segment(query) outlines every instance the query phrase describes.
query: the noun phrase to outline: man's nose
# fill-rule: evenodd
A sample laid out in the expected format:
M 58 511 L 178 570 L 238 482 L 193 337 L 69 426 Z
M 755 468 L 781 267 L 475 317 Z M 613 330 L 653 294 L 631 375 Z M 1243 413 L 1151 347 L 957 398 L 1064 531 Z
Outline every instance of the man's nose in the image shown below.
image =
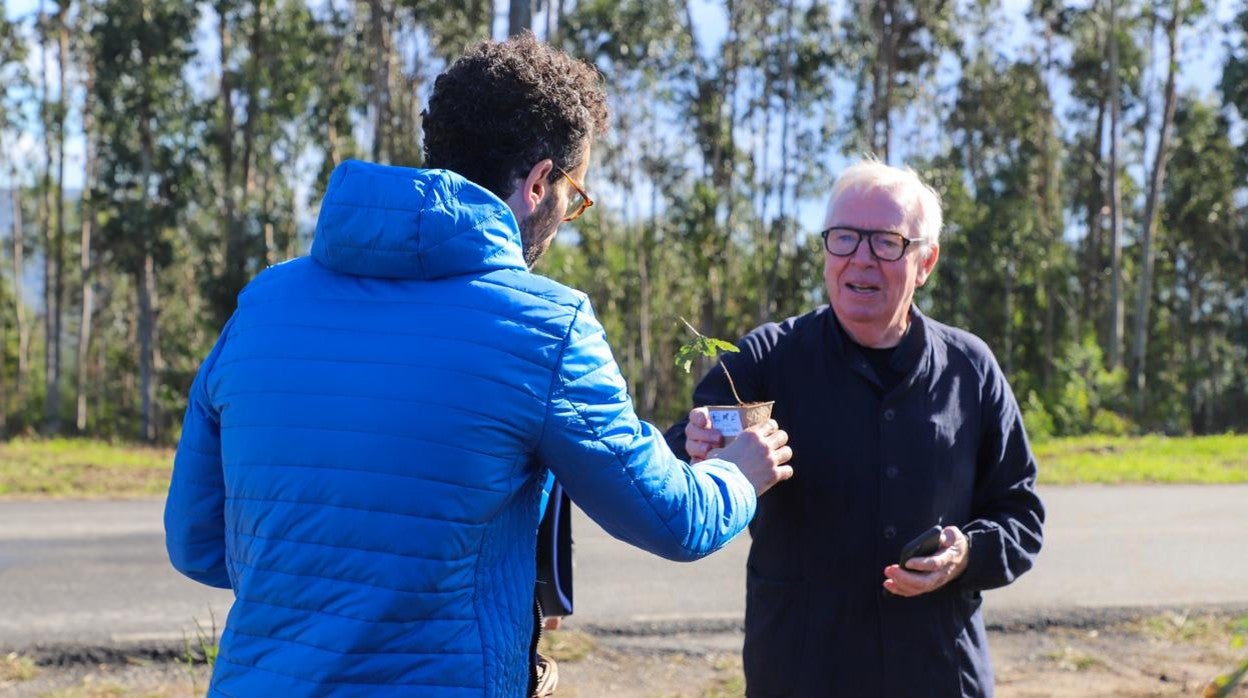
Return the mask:
M 870 236 L 863 235 L 857 248 L 851 258 L 853 262 L 865 265 L 875 264 L 877 261 L 870 247 Z

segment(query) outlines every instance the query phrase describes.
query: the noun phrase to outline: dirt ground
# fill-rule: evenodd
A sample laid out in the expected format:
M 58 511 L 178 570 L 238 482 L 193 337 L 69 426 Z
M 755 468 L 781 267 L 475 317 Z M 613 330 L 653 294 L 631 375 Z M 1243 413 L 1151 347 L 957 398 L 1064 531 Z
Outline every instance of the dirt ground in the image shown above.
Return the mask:
M 989 631 L 997 679 L 997 695 L 1003 698 L 1110 696 L 1200 696 L 1210 680 L 1248 657 L 1248 648 L 1232 646 L 1231 637 L 1248 631 L 1248 616 L 1166 614 L 1093 626 Z M 549 634 L 544 650 L 559 659 L 559 696 L 578 698 L 605 696 L 648 698 L 685 696 L 701 698 L 743 696 L 738 633 L 678 634 L 636 637 L 586 633 L 573 628 Z M 0 658 L 0 696 L 51 698 L 96 698 L 126 696 L 162 698 L 202 695 L 207 685 L 207 668 L 177 662 L 121 656 L 105 662 L 70 661 L 63 666 L 48 665 L 49 657 L 11 655 Z M 1248 697 L 1248 685 L 1241 685 L 1233 695 Z

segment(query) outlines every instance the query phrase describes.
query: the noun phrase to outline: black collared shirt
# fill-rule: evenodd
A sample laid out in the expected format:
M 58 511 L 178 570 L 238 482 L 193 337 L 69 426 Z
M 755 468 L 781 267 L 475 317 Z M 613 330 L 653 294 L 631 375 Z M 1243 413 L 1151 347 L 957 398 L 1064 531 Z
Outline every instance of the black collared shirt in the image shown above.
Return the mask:
M 742 350 L 723 359 L 744 400 L 776 400 L 773 416 L 790 435 L 795 476 L 760 497 L 747 573 L 745 666 L 749 695 L 870 696 L 925 695 L 991 696 L 992 674 L 980 612 L 980 591 L 1008 584 L 1031 567 L 1041 544 L 1044 510 L 1034 490 L 1036 465 L 1026 440 L 1017 404 L 989 348 L 972 334 L 934 322 L 912 308 L 911 327 L 886 364 L 900 379 L 878 373 L 825 306 L 802 316 L 760 326 L 738 342 Z M 961 527 L 971 541 L 971 563 L 961 578 L 933 593 L 913 598 L 895 597 L 882 590 L 883 573 L 909 538 L 936 523 Z M 722 370 L 712 370 L 693 392 L 697 406 L 733 400 Z M 684 456 L 683 421 L 667 432 L 669 443 Z

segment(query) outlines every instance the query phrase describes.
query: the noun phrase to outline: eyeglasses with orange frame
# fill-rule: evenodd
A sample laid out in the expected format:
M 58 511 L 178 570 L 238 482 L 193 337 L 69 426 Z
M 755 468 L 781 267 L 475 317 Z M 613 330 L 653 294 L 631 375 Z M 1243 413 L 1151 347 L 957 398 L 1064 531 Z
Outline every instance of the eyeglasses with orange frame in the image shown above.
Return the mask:
M 588 208 L 594 205 L 594 201 L 590 197 L 583 187 L 562 168 L 556 166 L 556 169 L 564 176 L 575 191 L 576 196 L 570 198 L 568 207 L 562 220 L 564 222 L 569 222 L 574 220 L 581 216 Z

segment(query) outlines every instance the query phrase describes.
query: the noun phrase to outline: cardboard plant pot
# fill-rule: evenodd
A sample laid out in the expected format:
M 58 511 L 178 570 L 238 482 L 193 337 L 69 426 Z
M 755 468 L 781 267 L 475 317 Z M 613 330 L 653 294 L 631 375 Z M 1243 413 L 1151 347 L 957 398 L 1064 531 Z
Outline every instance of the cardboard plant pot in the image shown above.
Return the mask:
M 711 418 L 712 426 L 722 434 L 724 446 L 729 443 L 744 430 L 770 419 L 774 401 L 736 405 L 712 405 L 707 407 Z

